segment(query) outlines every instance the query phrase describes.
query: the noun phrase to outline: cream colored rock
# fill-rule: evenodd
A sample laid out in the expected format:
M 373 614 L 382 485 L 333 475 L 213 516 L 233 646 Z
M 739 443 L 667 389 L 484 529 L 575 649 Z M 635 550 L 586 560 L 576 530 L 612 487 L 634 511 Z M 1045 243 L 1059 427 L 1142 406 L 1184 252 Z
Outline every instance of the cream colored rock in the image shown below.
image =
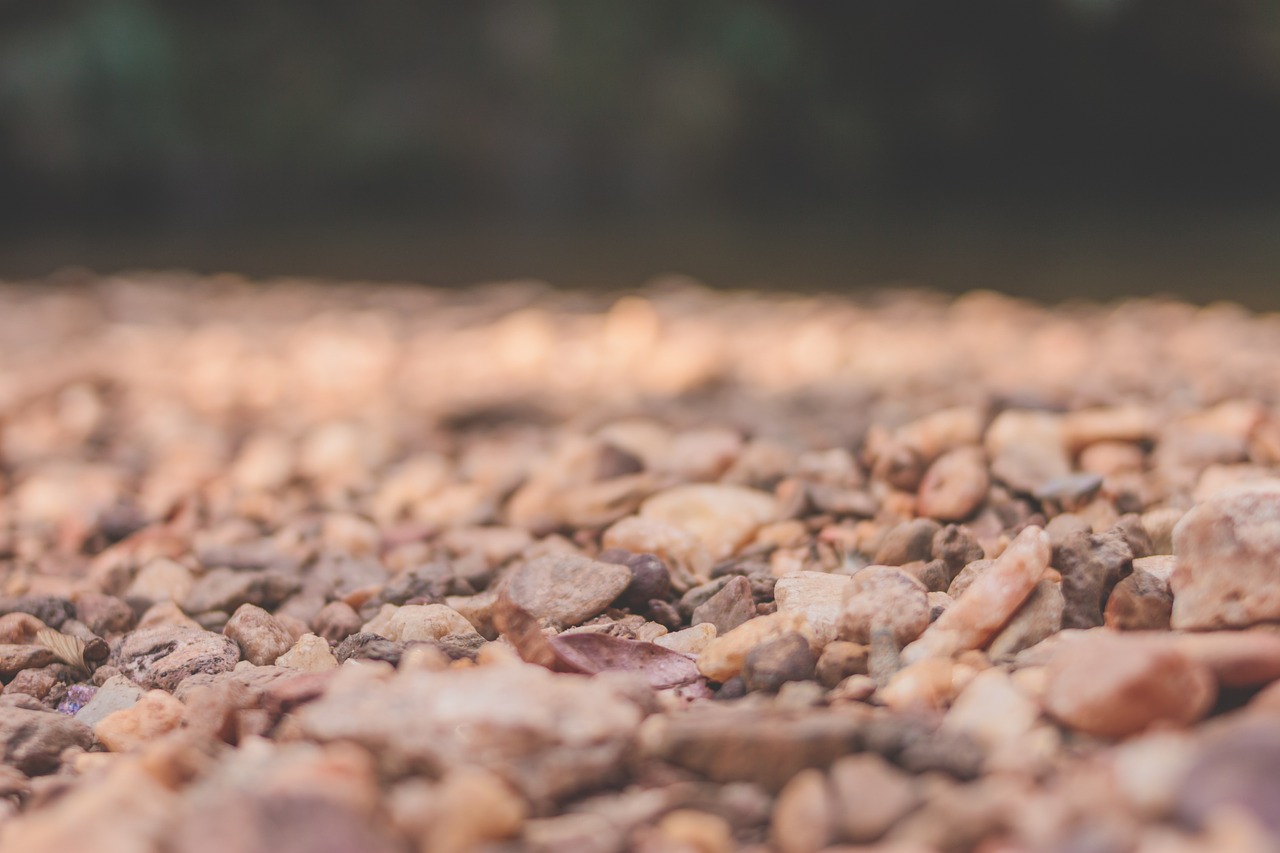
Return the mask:
M 839 639 L 864 644 L 871 643 L 874 635 L 882 629 L 888 631 L 899 648 L 920 636 L 929 624 L 930 611 L 926 588 L 920 581 L 898 568 L 887 566 L 868 566 L 854 575 L 846 591 L 847 597 L 838 625 Z
M 137 630 L 156 626 L 165 625 L 184 627 L 198 630 L 202 627 L 181 609 L 178 604 L 170 600 L 166 600 L 155 603 L 143 613 L 136 626 Z
M 1003 670 L 993 667 L 977 673 L 957 698 L 941 724 L 944 729 L 967 734 L 989 749 L 1016 742 L 1033 728 L 1040 714 L 1039 703 L 1017 686 Z
M 94 736 L 111 752 L 122 752 L 137 749 L 180 726 L 185 710 L 181 702 L 163 690 L 150 690 L 131 706 L 111 713 L 94 726 Z
M 984 438 L 985 447 L 991 462 L 991 474 L 1018 492 L 1032 493 L 1052 479 L 1070 474 L 1070 461 L 1066 451 L 1061 416 L 1046 412 L 1010 409 L 1000 413 L 988 428 Z
M 194 584 L 194 578 L 191 570 L 181 564 L 166 558 L 159 558 L 149 562 L 140 569 L 125 592 L 125 597 L 140 599 L 150 602 L 172 601 L 177 602 L 184 600 Z
M 272 664 L 278 657 L 287 652 L 293 643 L 293 638 L 287 629 L 266 610 L 251 604 L 244 604 L 239 607 L 225 626 L 223 633 L 239 646 L 243 659 L 259 666 Z
M 723 682 L 740 673 L 744 665 L 747 654 L 759 645 L 788 633 L 799 633 L 807 638 L 812 646 L 815 642 L 814 633 L 802 613 L 776 613 L 757 617 L 746 622 L 709 643 L 698 659 L 698 668 L 702 674 L 713 681 Z
M 391 640 L 404 642 L 437 640 L 449 634 L 475 634 L 475 629 L 468 620 L 452 608 L 439 604 L 423 605 L 406 605 L 382 611 L 361 630 L 379 634 Z
M 652 640 L 656 645 L 694 657 L 699 656 L 718 635 L 715 626 L 710 622 L 698 624 L 682 630 L 661 635 L 656 637 Z
M 817 769 L 806 769 L 795 775 L 780 792 L 773 810 L 770 835 L 774 847 L 781 853 L 816 853 L 827 846 L 833 838 L 834 810 L 833 797 L 824 774 Z
M 876 698 L 892 710 L 906 713 L 937 712 L 947 708 L 973 676 L 975 671 L 970 667 L 942 658 L 928 658 L 909 665 L 893 674 L 886 685 L 877 691 Z
M 1051 551 L 1048 534 L 1039 527 L 1029 526 L 1020 533 L 993 565 L 978 575 L 966 590 L 925 631 L 919 639 L 904 649 L 902 658 L 909 663 L 932 657 L 948 657 L 969 649 L 983 648 L 1013 616 L 1034 588 L 1048 566 Z
M 956 448 L 942 455 L 929 466 L 919 487 L 917 495 L 917 512 L 922 516 L 945 521 L 960 521 L 972 515 L 985 500 L 990 484 L 985 455 L 978 446 Z
M 1062 435 L 1068 450 L 1073 453 L 1100 442 L 1118 442 L 1135 443 L 1150 440 L 1154 435 L 1159 422 L 1150 409 L 1139 406 L 1119 406 L 1078 410 L 1065 414 L 1062 418 Z
M 338 663 L 326 640 L 312 633 L 308 633 L 300 637 L 288 651 L 276 659 L 275 665 L 283 668 L 314 672 L 326 671 L 337 667 Z
M 732 555 L 749 540 L 759 527 L 777 518 L 778 508 L 773 496 L 765 492 L 744 487 L 713 484 L 688 484 L 668 489 L 649 498 L 642 504 L 639 513 L 642 517 L 667 522 L 693 535 L 705 546 L 714 562 Z
M 618 548 L 635 553 L 654 553 L 678 573 L 701 582 L 708 580 L 713 563 L 711 555 L 704 544 L 694 535 L 669 522 L 638 516 L 629 516 L 619 520 L 605 531 L 602 541 L 603 549 Z
M 982 439 L 983 415 L 976 407 L 966 406 L 940 410 L 923 416 L 901 427 L 894 436 L 897 442 L 910 448 L 926 463 L 955 448 L 978 444 Z
M 848 576 L 814 572 L 802 572 L 798 575 L 781 578 L 776 582 L 774 591 L 778 612 L 803 614 L 819 642 L 823 646 L 836 639 L 839 620 L 854 581 Z

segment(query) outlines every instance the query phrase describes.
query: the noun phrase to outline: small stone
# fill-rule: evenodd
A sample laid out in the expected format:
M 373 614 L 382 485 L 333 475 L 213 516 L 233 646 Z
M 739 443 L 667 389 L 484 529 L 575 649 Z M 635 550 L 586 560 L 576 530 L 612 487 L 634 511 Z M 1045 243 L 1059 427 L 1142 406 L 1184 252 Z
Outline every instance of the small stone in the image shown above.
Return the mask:
M 101 719 L 94 727 L 94 736 L 111 752 L 122 752 L 138 749 L 181 725 L 184 712 L 184 705 L 164 690 L 150 690 L 132 705 L 113 712 Z
M 931 560 L 934 537 L 943 529 L 937 522 L 927 518 L 917 518 L 898 525 L 887 534 L 877 550 L 872 560 L 872 564 L 887 566 L 901 566 L 908 563 Z
M 144 691 L 126 677 L 117 674 L 106 680 L 98 689 L 91 700 L 73 714 L 76 720 L 90 727 L 94 727 L 103 719 L 114 712 L 133 706 L 142 696 Z
M 275 665 L 284 668 L 312 672 L 321 672 L 336 668 L 338 663 L 331 650 L 328 642 L 315 634 L 308 633 L 299 638 L 288 651 L 276 659 Z
M 987 749 L 994 749 L 1002 745 L 1015 743 L 1032 729 L 1040 714 L 1039 704 L 1014 683 L 1004 671 L 993 667 L 977 674 L 960 693 L 945 716 L 942 725 L 943 730 L 959 732 L 970 736 Z
M 39 631 L 47 626 L 36 617 L 26 613 L 15 612 L 0 616 L 0 644 L 21 645 L 31 644 L 35 639 Z
M 1198 630 L 1248 626 L 1259 622 L 1280 619 L 1280 483 L 1271 480 L 1269 485 L 1259 485 L 1219 495 L 1189 511 L 1174 529 L 1173 542 L 1177 565 L 1170 582 L 1174 597 L 1171 626 L 1179 630 Z
M 254 605 L 244 604 L 237 609 L 224 628 L 224 634 L 239 646 L 243 659 L 259 666 L 270 665 L 289 649 L 293 641 L 289 631 L 268 612 Z
M 1243 688 L 1264 685 L 1280 679 L 1280 636 L 1272 632 L 1254 631 L 1229 631 L 1179 634 L 1171 638 L 1175 647 L 1184 654 L 1208 667 L 1223 688 Z
M 929 609 L 926 589 L 919 581 L 899 569 L 877 565 L 866 567 L 853 576 L 847 592 L 848 598 L 840 618 L 838 635 L 841 639 L 864 644 L 871 643 L 873 635 L 880 630 L 888 631 L 899 648 L 917 638 L 929 624 Z
M 924 631 L 920 638 L 903 650 L 903 660 L 909 663 L 933 656 L 948 657 L 962 651 L 986 646 L 1027 599 L 1047 567 L 1050 554 L 1048 535 L 1039 527 L 1029 526 L 1021 532 L 989 569 L 981 573 L 964 593 Z
M 1054 565 L 1062 575 L 1062 588 L 1065 604 L 1063 628 L 1089 628 L 1103 625 L 1103 608 L 1112 588 L 1131 572 L 1134 554 L 1121 530 L 1114 528 L 1105 533 L 1092 535 L 1076 534 L 1068 538 L 1061 548 L 1055 550 Z
M 182 680 L 195 673 L 215 674 L 230 671 L 240 659 L 240 649 L 234 640 L 222 635 L 202 630 L 171 626 L 158 626 L 153 628 L 139 629 L 125 636 L 119 647 L 113 650 L 112 661 L 126 675 L 141 686 L 172 691 Z
M 697 538 L 707 550 L 713 562 L 730 557 L 751 538 L 759 527 L 776 519 L 778 509 L 774 496 L 761 491 L 739 486 L 698 483 L 673 487 L 648 498 L 640 508 L 640 516 L 669 523 Z
M 94 593 L 80 593 L 74 599 L 77 612 L 77 618 L 89 628 L 96 636 L 109 636 L 122 633 L 131 629 L 134 625 L 136 617 L 133 611 L 126 602 L 117 597 Z
M 694 609 L 691 622 L 695 625 L 705 623 L 714 624 L 718 636 L 727 633 L 755 616 L 756 612 L 750 584 L 747 578 L 739 575 L 729 579 L 727 583 L 705 602 Z
M 36 710 L 20 707 L 5 707 L 0 714 L 0 752 L 4 764 L 13 767 L 29 776 L 43 775 L 55 772 L 60 767 L 62 751 L 73 746 L 87 750 L 93 745 L 93 734 L 89 727 L 67 716 L 50 711 Z
M 916 808 L 920 799 L 910 776 L 894 767 L 878 755 L 864 754 L 841 758 L 832 765 L 830 774 L 835 806 L 834 810 L 837 838 L 852 843 L 866 843 L 876 841 L 904 816 Z
M 824 774 L 817 769 L 807 769 L 797 774 L 780 792 L 773 811 L 769 838 L 780 853 L 814 853 L 826 847 L 833 839 L 834 809 L 833 796 Z
M 1136 570 L 1117 584 L 1108 598 L 1104 614 L 1104 624 L 1109 628 L 1128 631 L 1141 630 L 1165 630 L 1169 628 L 1174 598 L 1167 582 L 1148 572 Z
M 917 499 L 917 510 L 921 515 L 946 521 L 960 521 L 972 515 L 986 498 L 990 482 L 984 453 L 980 447 L 960 447 L 943 454 L 929 466 L 920 484 Z
M 172 601 L 163 601 L 155 603 L 145 611 L 135 627 L 140 630 L 160 626 L 175 626 L 201 630 L 200 624 L 183 612 L 179 606 Z
M 430 810 L 432 817 L 423 836 L 423 850 L 462 851 L 472 850 L 483 843 L 497 841 L 517 835 L 528 810 L 525 801 L 497 774 L 480 768 L 460 767 L 449 773 L 434 794 Z
M 802 572 L 798 575 L 780 578 L 775 585 L 774 593 L 778 611 L 784 613 L 795 612 L 804 614 L 820 645 L 824 645 L 836 639 L 838 623 L 853 582 L 848 576 L 816 572 Z
M 816 664 L 816 677 L 824 685 L 832 689 L 851 675 L 865 675 L 868 671 L 868 660 L 869 646 L 862 644 L 844 641 L 832 641 L 825 646 Z
M 965 678 L 972 672 L 966 667 L 959 667 L 949 659 L 939 658 L 925 658 L 878 679 L 883 686 L 877 691 L 876 698 L 892 710 L 907 713 L 934 713 L 945 709 L 958 694 L 965 684 Z M 872 665 L 872 678 L 878 675 Z
M 196 580 L 191 589 L 182 602 L 182 609 L 188 613 L 199 614 L 214 611 L 232 612 L 242 604 L 251 604 L 267 609 L 277 606 L 301 587 L 301 580 L 297 575 L 277 569 L 257 570 L 237 570 L 224 567 L 210 570 Z
M 993 639 L 987 649 L 988 656 L 993 660 L 1011 658 L 1023 650 L 1032 647 L 1058 632 L 1062 626 L 1062 616 L 1065 606 L 1060 584 L 1046 577 L 1038 582 L 1020 608 Z
M 340 642 L 352 634 L 359 632 L 363 621 L 353 607 L 343 601 L 334 601 L 325 605 L 312 620 L 312 627 L 317 635 L 330 642 Z
M 186 566 L 166 558 L 159 558 L 149 562 L 140 569 L 124 593 L 125 599 L 135 599 L 153 603 L 163 601 L 181 602 L 185 600 L 194 584 L 193 574 Z
M 383 606 L 386 612 L 363 626 L 360 631 L 375 633 L 393 641 L 406 642 L 439 640 L 450 634 L 476 634 L 475 629 L 463 616 L 445 605 L 432 604 L 426 605 Z
M 17 673 L 29 669 L 39 669 L 55 662 L 58 658 L 51 650 L 43 646 L 35 645 L 17 645 L 5 644 L 0 646 L 0 679 L 7 681 L 11 680 Z
M 560 627 L 577 625 L 599 614 L 625 590 L 632 580 L 632 573 L 626 566 L 600 562 L 574 555 L 548 555 L 530 561 L 513 570 L 507 577 L 505 592 L 512 602 L 536 618 L 544 619 Z
M 12 598 L 0 598 L 0 615 L 15 613 L 24 613 L 34 616 L 50 628 L 59 631 L 64 621 L 75 617 L 74 607 L 68 599 L 51 596 L 39 596 L 34 595 Z
M 797 633 L 787 633 L 758 645 L 747 654 L 742 671 L 743 680 L 748 690 L 757 691 L 776 692 L 785 682 L 810 680 L 814 677 L 816 660 L 807 638 Z
M 989 426 L 984 437 L 985 447 L 990 458 L 992 475 L 1018 493 L 1032 494 L 1050 480 L 1070 474 L 1070 462 L 1065 446 L 1061 416 L 1046 412 L 1010 409 L 1000 413 Z
M 979 559 L 966 564 L 954 577 L 946 592 L 953 599 L 959 598 L 980 574 L 994 565 L 995 561 L 987 559 Z
M 691 656 L 696 656 L 702 653 L 705 649 L 718 635 L 714 625 L 710 623 L 703 623 L 682 630 L 669 633 L 656 637 L 653 641 L 656 645 Z
M 618 600 L 618 605 L 629 608 L 634 612 L 643 613 L 647 611 L 649 602 L 653 600 L 666 600 L 670 593 L 671 585 L 670 571 L 660 558 L 653 554 L 627 554 L 623 552 L 615 552 L 622 560 L 606 559 L 606 554 L 601 554 L 601 562 L 619 562 L 627 566 L 633 575 L 630 582 Z
M 712 641 L 698 658 L 698 668 L 709 680 L 722 683 L 740 673 L 751 650 L 768 641 L 787 633 L 796 632 L 811 638 L 812 632 L 802 614 L 790 613 L 775 613 L 770 615 L 756 617 Z
M 19 694 L 25 694 L 43 702 L 49 696 L 56 686 L 62 684 L 49 666 L 41 669 L 26 669 L 17 673 L 3 689 L 6 695 Z
M 1192 827 L 1204 827 L 1224 811 L 1237 810 L 1247 814 L 1270 832 L 1272 843 L 1280 831 L 1280 814 L 1274 805 L 1280 800 L 1280 775 L 1275 771 L 1280 764 L 1280 735 L 1273 718 L 1245 718 L 1217 732 L 1203 742 L 1178 788 L 1174 807 L 1176 816 Z
M 932 557 L 936 560 L 941 560 L 946 563 L 952 579 L 967 565 L 977 560 L 984 559 L 985 553 L 970 529 L 961 525 L 951 524 L 944 527 L 935 534 L 932 545 Z
M 1044 703 L 1046 710 L 1065 725 L 1076 730 L 1105 737 L 1121 737 L 1139 732 L 1158 720 L 1186 726 L 1202 718 L 1212 706 L 1217 693 L 1215 680 L 1209 668 L 1167 644 L 1127 635 L 1110 636 L 1093 633 L 1082 637 L 1058 649 L 1050 661 Z
M 628 516 L 620 520 L 606 530 L 602 538 L 602 544 L 605 549 L 618 549 L 635 554 L 653 553 L 680 575 L 697 580 L 707 580 L 714 562 L 705 545 L 695 536 L 674 524 L 656 519 L 637 516 Z
M 669 813 L 660 820 L 657 827 L 659 834 L 677 850 L 688 850 L 692 853 L 729 853 L 733 848 L 732 830 L 725 819 L 717 815 L 702 811 L 681 809 Z

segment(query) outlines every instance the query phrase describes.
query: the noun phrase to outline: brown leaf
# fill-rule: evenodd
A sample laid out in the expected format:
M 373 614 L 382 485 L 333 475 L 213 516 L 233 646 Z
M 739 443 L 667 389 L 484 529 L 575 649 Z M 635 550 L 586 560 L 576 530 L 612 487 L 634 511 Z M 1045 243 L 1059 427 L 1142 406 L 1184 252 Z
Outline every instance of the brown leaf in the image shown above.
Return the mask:
M 572 633 L 546 638 L 558 657 L 560 664 L 574 667 L 575 671 L 592 674 L 608 670 L 636 671 L 644 674 L 653 688 L 660 689 L 693 683 L 701 677 L 694 661 L 684 655 L 649 642 L 625 639 L 597 633 Z
M 37 643 L 51 650 L 59 660 L 68 665 L 83 671 L 89 671 L 84 656 L 86 645 L 84 641 L 77 637 L 47 628 L 41 628 L 36 635 Z
M 502 636 L 514 647 L 521 658 L 527 662 L 537 664 L 554 670 L 558 659 L 555 651 L 544 634 L 537 619 L 510 600 L 504 591 L 498 598 L 493 614 L 494 625 Z

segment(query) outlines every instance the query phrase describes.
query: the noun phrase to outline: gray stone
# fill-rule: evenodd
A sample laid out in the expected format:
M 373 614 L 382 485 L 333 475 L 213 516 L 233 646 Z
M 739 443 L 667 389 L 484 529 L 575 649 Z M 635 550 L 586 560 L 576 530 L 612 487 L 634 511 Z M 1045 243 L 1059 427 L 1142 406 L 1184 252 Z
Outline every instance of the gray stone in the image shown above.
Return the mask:
M 625 590 L 632 580 L 632 573 L 626 566 L 599 562 L 576 555 L 547 555 L 522 564 L 508 575 L 505 590 L 511 601 L 532 615 L 561 627 L 577 625 L 599 614 Z
M 76 720 L 92 728 L 106 716 L 116 711 L 133 706 L 142 696 L 144 691 L 133 682 L 120 674 L 106 680 L 91 700 L 87 703 L 74 715 Z

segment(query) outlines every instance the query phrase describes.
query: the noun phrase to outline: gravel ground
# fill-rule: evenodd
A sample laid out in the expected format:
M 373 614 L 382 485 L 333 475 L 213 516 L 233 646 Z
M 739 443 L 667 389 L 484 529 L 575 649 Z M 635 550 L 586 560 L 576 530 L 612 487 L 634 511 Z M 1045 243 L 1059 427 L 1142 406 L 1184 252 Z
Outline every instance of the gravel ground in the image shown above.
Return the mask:
M 1280 841 L 1280 316 L 1159 300 L 1043 307 L 981 292 L 954 298 L 902 290 L 859 299 L 714 293 L 674 279 L 627 298 L 557 292 L 529 282 L 460 290 L 154 275 L 0 285 L 0 850 L 27 853 L 412 853 L 416 851 L 1009 851 L 1272 851 Z

